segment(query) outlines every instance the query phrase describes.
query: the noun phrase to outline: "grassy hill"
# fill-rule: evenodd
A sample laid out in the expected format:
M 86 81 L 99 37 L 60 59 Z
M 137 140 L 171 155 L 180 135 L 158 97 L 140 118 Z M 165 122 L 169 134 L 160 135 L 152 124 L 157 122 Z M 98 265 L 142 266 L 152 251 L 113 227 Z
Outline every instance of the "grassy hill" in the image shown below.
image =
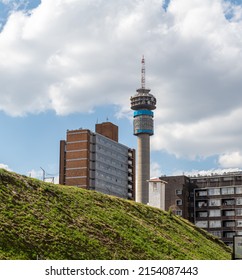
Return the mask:
M 207 259 L 230 259 L 231 255 L 230 249 L 216 238 L 183 219 L 155 208 L 98 193 L 77 188 L 50 184 L 0 169 L 0 259 L 84 259 Z

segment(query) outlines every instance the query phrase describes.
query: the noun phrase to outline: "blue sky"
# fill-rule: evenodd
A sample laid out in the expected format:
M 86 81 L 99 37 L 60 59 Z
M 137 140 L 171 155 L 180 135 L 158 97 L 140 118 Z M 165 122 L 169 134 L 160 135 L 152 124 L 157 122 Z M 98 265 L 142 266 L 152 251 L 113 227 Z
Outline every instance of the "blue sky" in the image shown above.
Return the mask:
M 119 126 L 119 138 L 121 143 L 136 148 L 136 138 L 132 134 L 132 113 L 129 107 L 129 99 L 140 85 L 140 60 L 144 53 L 146 60 L 146 83 L 158 100 L 155 112 L 155 135 L 151 137 L 151 176 L 179 174 L 189 174 L 219 172 L 242 169 L 242 125 L 240 121 L 242 116 L 242 64 L 242 1 L 202 0 L 173 0 L 169 1 L 155 0 L 134 1 L 128 0 L 106 1 L 89 0 L 53 1 L 1 0 L 0 5 L 0 83 L 1 87 L 0 102 L 0 166 L 22 174 L 41 177 L 41 168 L 57 177 L 59 168 L 59 141 L 65 138 L 66 130 L 82 127 L 94 130 L 96 122 L 111 121 Z

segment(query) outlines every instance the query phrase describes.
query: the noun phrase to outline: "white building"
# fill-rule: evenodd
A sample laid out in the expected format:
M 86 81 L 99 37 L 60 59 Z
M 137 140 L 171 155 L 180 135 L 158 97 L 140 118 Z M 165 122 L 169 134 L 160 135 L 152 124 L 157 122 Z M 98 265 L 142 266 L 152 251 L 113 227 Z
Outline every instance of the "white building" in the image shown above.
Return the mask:
M 166 182 L 158 178 L 154 178 L 149 180 L 148 179 L 149 189 L 149 205 L 160 209 L 165 210 L 165 186 Z

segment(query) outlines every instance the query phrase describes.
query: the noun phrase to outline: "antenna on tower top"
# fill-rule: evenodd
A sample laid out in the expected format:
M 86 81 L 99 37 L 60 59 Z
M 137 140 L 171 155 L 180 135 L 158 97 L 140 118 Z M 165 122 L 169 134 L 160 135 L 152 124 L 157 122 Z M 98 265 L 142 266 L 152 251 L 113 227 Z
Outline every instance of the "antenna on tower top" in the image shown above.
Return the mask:
M 144 54 L 141 61 L 142 66 L 141 69 L 141 88 L 144 89 L 145 89 L 145 61 Z

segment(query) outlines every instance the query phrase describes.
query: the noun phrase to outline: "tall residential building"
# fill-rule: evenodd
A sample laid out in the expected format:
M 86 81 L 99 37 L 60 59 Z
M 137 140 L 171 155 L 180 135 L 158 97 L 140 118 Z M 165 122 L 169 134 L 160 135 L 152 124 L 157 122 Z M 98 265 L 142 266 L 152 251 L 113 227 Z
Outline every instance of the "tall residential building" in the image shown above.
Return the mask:
M 221 239 L 222 241 L 231 246 L 233 243 L 233 235 L 242 235 L 242 172 L 238 172 L 230 173 L 232 172 L 221 175 L 201 176 L 190 178 L 198 186 L 194 191 L 194 213 L 195 225 L 204 229 Z
M 67 130 L 66 140 L 60 140 L 60 169 L 59 184 L 75 186 L 108 194 L 123 198 L 135 200 L 135 150 L 119 143 L 118 142 L 118 127 L 110 122 L 105 122 L 100 124 L 96 124 L 95 133 L 87 129 Z
M 163 196 L 163 201 L 160 205 L 164 208 L 158 207 L 167 211 L 171 208 L 174 213 L 183 217 L 194 223 L 197 226 L 206 230 L 219 238 L 228 245 L 233 245 L 233 235 L 242 235 L 242 172 L 229 172 L 222 175 L 212 174 L 209 176 L 202 176 L 200 175 L 192 177 L 184 176 L 163 176 L 158 179 L 166 182 L 165 186 L 162 191 L 162 197 L 158 188 L 156 191 L 160 200 Z M 152 205 L 153 201 L 149 204 Z M 153 188 L 151 191 L 154 192 Z
M 131 102 L 131 109 L 134 110 L 134 119 L 133 123 L 134 129 L 134 133 L 137 137 L 137 176 L 136 197 L 136 201 L 146 204 L 149 202 L 149 198 L 148 181 L 150 178 L 150 136 L 154 134 L 153 115 L 152 110 L 156 109 L 156 99 L 153 95 L 149 93 L 151 91 L 145 87 L 145 61 L 143 56 L 142 60 L 141 79 L 141 88 L 137 89 L 137 94 L 136 94 L 130 98 Z

